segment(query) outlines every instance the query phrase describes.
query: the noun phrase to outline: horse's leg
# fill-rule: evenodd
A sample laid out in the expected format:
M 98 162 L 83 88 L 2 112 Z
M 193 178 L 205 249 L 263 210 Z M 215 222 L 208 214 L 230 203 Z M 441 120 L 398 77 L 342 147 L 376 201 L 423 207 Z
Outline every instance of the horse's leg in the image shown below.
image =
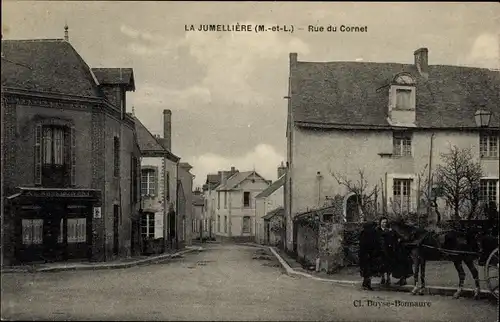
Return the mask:
M 417 294 L 418 290 L 418 286 L 419 266 L 419 255 L 417 250 L 412 250 L 412 253 L 411 253 L 414 269 L 413 275 L 414 283 L 414 287 L 411 293 L 414 295 Z
M 419 295 L 424 295 L 425 287 L 425 278 L 426 262 L 425 258 L 421 258 L 420 261 L 421 268 L 420 277 L 421 284 L 420 286 Z
M 453 263 L 458 273 L 459 277 L 459 285 L 457 291 L 454 293 L 453 298 L 458 299 L 460 296 L 462 292 L 465 278 L 465 272 L 462 265 L 462 260 L 456 259 L 454 259 Z
M 478 271 L 475 266 L 473 260 L 469 259 L 465 259 L 464 261 L 472 275 L 473 278 L 475 282 L 474 299 L 479 299 L 480 295 L 480 284 L 479 275 Z

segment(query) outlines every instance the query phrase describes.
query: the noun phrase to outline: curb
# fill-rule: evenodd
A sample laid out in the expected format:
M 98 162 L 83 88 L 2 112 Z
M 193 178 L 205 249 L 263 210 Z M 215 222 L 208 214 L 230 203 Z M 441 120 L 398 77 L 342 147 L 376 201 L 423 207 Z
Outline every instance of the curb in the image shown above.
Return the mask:
M 84 265 L 81 264 L 56 267 L 34 268 L 36 267 L 18 268 L 10 268 L 2 269 L 1 272 L 2 274 L 7 273 L 34 273 L 57 272 L 66 271 L 89 270 L 117 269 L 130 268 L 136 266 L 154 263 L 159 263 L 166 260 L 178 257 L 184 254 L 196 251 L 200 251 L 204 249 L 201 247 L 185 247 L 188 249 L 171 254 L 167 254 L 156 256 L 151 258 L 147 258 L 131 262 L 123 263 L 108 264 Z
M 321 278 L 302 272 L 296 271 L 290 267 L 290 266 L 276 251 L 273 247 L 269 247 L 269 249 L 278 260 L 289 276 L 298 276 L 320 281 L 329 282 L 337 284 L 350 285 L 352 286 L 357 285 L 361 286 L 361 281 L 341 280 Z M 426 286 L 425 295 L 436 295 L 453 296 L 457 289 L 452 287 L 436 286 Z M 413 286 L 408 285 L 404 286 L 394 286 L 389 289 L 391 290 L 402 292 L 410 292 L 413 290 Z M 474 294 L 474 289 L 464 288 L 461 297 L 473 298 Z M 496 301 L 496 298 L 488 291 L 481 290 L 480 298 L 486 298 Z M 380 283 L 372 283 L 373 286 L 377 287 L 377 290 L 390 290 L 386 288 L 380 287 Z

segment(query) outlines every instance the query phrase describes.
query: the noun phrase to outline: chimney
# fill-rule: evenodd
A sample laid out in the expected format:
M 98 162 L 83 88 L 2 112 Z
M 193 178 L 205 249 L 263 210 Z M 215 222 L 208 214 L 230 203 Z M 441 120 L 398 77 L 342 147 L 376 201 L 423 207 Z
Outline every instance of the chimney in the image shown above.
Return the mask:
M 226 171 L 222 171 L 221 174 L 221 183 L 222 185 L 226 184 L 227 180 L 227 175 Z
M 420 74 L 424 76 L 428 74 L 428 49 L 426 48 L 418 48 L 414 53 L 414 57 L 415 65 Z
M 67 24 L 67 22 L 64 27 L 64 37 L 65 41 L 67 41 L 68 43 L 69 39 L 69 34 L 68 30 L 69 28 Z
M 298 58 L 298 54 L 296 53 L 291 53 L 289 54 L 290 66 L 295 66 L 297 63 Z
M 278 168 L 278 170 L 277 168 L 278 179 L 283 175 L 286 173 L 286 167 L 284 166 L 284 162 L 281 162 L 281 164 Z
M 231 173 L 234 174 L 235 172 L 235 168 L 233 165 L 231 168 Z
M 167 109 L 165 109 L 164 111 L 163 109 L 164 129 L 164 140 L 165 148 L 170 151 L 172 151 L 171 140 L 171 129 L 172 125 L 171 120 L 171 114 L 172 114 L 171 110 Z

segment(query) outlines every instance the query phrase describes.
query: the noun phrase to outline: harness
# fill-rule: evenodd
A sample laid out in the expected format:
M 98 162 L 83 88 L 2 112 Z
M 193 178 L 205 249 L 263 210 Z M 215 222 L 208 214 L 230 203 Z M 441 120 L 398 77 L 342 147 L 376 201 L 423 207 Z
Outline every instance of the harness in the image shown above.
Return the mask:
M 478 255 L 478 253 L 477 252 L 465 251 L 454 250 L 437 247 L 423 244 L 423 241 L 429 236 L 435 240 L 436 240 L 436 236 L 439 236 L 447 233 L 453 230 L 445 230 L 447 231 L 442 231 L 433 235 L 433 233 L 428 231 L 421 237 L 415 240 L 414 242 L 408 243 L 406 245 L 417 247 L 423 247 L 437 250 L 445 254 L 450 255 L 461 255 L 461 254 L 465 255 L 469 254 L 470 255 Z M 411 234 L 411 235 L 412 240 L 415 235 L 416 235 L 416 231 Z

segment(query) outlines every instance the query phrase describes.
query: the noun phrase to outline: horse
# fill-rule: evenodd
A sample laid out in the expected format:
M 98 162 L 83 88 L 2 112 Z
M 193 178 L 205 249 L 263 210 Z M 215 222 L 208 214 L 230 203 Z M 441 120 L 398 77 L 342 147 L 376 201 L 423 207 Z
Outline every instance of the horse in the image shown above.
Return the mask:
M 390 223 L 390 227 L 400 236 L 402 243 L 408 248 L 413 264 L 413 269 L 414 287 L 411 293 L 414 295 L 418 294 L 423 296 L 425 289 L 425 277 L 426 261 L 432 261 L 449 260 L 453 263 L 459 277 L 459 284 L 456 292 L 454 293 L 453 298 L 458 299 L 462 293 L 466 275 L 462 263 L 465 263 L 473 277 L 475 283 L 474 298 L 478 299 L 480 295 L 480 286 L 479 273 L 473 261 L 479 257 L 479 252 L 477 239 L 477 232 L 472 231 L 462 232 L 454 229 L 438 232 L 417 227 L 405 223 L 401 220 L 395 220 Z M 420 272 L 420 286 L 418 286 L 418 280 Z

